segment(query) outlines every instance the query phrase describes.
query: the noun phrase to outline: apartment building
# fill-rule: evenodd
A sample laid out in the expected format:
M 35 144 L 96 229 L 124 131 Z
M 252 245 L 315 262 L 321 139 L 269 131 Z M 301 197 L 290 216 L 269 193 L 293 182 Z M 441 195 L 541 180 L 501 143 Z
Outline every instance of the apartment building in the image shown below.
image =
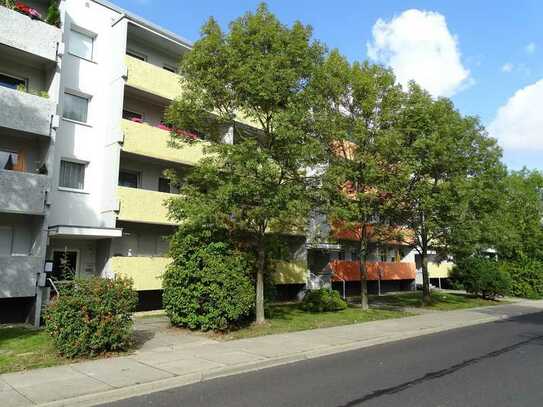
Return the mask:
M 61 28 L 0 5 L 0 321 L 38 321 L 41 307 L 55 290 L 53 280 L 66 278 L 66 270 L 77 277 L 125 275 L 132 278 L 140 296 L 140 310 L 161 307 L 161 275 L 168 263 L 166 238 L 176 228 L 162 203 L 178 191 L 164 175 L 164 170 L 173 169 L 182 175 L 202 159 L 205 140 L 180 150 L 168 146 L 169 132 L 162 122 L 165 107 L 182 92 L 176 68 L 180 59 L 191 49 L 191 43 L 104 0 L 62 0 L 60 4 Z M 326 275 L 330 284 L 356 286 L 356 251 L 348 239 L 332 239 L 330 243 L 314 243 L 303 231 L 284 235 L 290 249 L 287 259 L 275 263 L 274 281 L 283 297 L 292 297 Z M 385 256 L 383 250 L 370 259 L 379 279 L 395 281 L 389 289 L 411 289 L 415 278 L 414 258 L 408 248 L 393 243 Z M 25 3 L 44 17 L 49 1 L 34 0 Z M 233 142 L 231 130 L 226 128 L 224 142 Z

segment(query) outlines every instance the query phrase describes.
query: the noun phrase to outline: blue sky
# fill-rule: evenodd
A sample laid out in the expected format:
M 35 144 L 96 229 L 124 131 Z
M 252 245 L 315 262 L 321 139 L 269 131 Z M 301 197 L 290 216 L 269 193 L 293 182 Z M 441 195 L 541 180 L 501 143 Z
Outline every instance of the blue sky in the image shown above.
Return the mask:
M 543 2 L 538 0 L 478 0 L 430 1 L 390 0 L 370 1 L 340 0 L 336 1 L 312 0 L 269 0 L 268 7 L 286 24 L 299 20 L 314 27 L 314 36 L 332 48 L 337 48 L 351 60 L 372 60 L 392 67 L 398 76 L 407 80 L 411 75 L 436 96 L 449 96 L 463 114 L 478 115 L 504 148 L 504 161 L 512 170 L 524 167 L 543 169 L 543 59 Z M 187 1 L 179 0 L 113 0 L 119 5 L 192 41 L 198 40 L 200 27 L 209 16 L 214 16 L 223 27 L 247 10 L 254 10 L 259 1 L 245 0 L 214 1 L 210 0 Z

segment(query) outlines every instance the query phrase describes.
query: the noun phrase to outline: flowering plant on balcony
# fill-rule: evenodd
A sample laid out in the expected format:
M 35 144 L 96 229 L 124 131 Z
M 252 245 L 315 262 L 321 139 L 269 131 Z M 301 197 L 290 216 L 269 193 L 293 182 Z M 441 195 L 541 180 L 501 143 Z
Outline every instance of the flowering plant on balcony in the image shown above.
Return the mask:
M 172 128 L 163 123 L 159 123 L 156 127 L 162 130 L 168 131 L 172 131 Z
M 133 122 L 140 123 L 140 124 L 143 123 L 143 119 L 139 117 L 132 117 L 130 120 Z
M 41 14 L 35 9 L 23 3 L 19 2 L 17 2 L 15 6 L 15 10 L 16 10 L 23 14 L 27 15 L 33 19 L 37 19 L 41 20 Z

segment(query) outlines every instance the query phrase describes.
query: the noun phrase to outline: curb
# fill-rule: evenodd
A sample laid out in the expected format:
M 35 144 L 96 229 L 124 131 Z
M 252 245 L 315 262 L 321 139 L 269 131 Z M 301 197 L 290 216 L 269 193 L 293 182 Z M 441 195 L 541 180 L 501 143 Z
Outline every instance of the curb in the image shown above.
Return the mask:
M 268 368 L 286 365 L 293 363 L 369 347 L 382 344 L 386 344 L 408 339 L 451 330 L 504 320 L 517 316 L 540 312 L 541 310 L 534 307 L 533 311 L 525 311 L 521 313 L 505 314 L 497 316 L 487 316 L 457 323 L 444 327 L 431 327 L 405 333 L 399 333 L 393 336 L 383 336 L 367 340 L 360 340 L 350 343 L 305 352 L 301 352 L 234 366 L 228 366 L 219 370 L 210 370 L 198 373 L 193 373 L 115 389 L 95 394 L 90 394 L 41 404 L 37 406 L 50 407 L 59 407 L 68 406 L 89 407 L 104 403 L 108 403 L 170 389 L 229 376 L 252 372 Z

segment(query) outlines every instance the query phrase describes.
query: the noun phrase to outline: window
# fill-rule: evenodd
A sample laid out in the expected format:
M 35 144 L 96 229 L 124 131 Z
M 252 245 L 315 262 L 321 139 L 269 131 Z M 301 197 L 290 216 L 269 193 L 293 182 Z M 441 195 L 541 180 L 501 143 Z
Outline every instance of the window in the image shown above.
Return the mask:
M 163 69 L 173 73 L 177 73 L 177 69 L 174 67 L 170 65 L 165 64 L 164 66 L 163 64 Z
M 70 53 L 76 56 L 89 60 L 93 60 L 93 54 L 94 36 L 89 35 L 81 32 L 72 28 L 69 35 L 69 49 Z
M 13 232 L 12 227 L 8 226 L 0 226 L 0 256 L 11 256 L 12 252 L 12 248 Z
M 158 188 L 159 192 L 163 192 L 170 193 L 171 191 L 171 186 L 170 179 L 161 177 L 159 179 L 159 183 Z
M 135 51 L 129 50 L 127 50 L 126 53 L 128 55 L 142 61 L 146 61 L 147 57 L 146 56 Z
M 121 170 L 120 170 L 119 174 L 119 178 L 118 185 L 120 186 L 134 188 L 138 188 L 138 178 L 139 178 L 137 173 Z
M 63 113 L 63 117 L 80 122 L 85 123 L 87 122 L 88 104 L 88 98 L 80 96 L 75 95 L 71 93 L 65 92 L 64 95 Z
M 22 79 L 11 76 L 10 75 L 0 74 L 0 86 L 3 87 L 13 89 L 18 89 L 16 88 L 23 85 L 26 90 L 26 81 Z
M 59 185 L 61 187 L 80 190 L 84 189 L 85 164 L 69 161 L 61 160 L 60 174 Z
M 142 114 L 131 111 L 124 109 L 123 108 L 122 117 L 123 119 L 130 120 L 137 119 L 133 121 L 143 121 L 143 116 Z
M 13 170 L 18 168 L 19 155 L 15 152 L 10 151 L 0 150 L 0 169 L 9 170 Z

